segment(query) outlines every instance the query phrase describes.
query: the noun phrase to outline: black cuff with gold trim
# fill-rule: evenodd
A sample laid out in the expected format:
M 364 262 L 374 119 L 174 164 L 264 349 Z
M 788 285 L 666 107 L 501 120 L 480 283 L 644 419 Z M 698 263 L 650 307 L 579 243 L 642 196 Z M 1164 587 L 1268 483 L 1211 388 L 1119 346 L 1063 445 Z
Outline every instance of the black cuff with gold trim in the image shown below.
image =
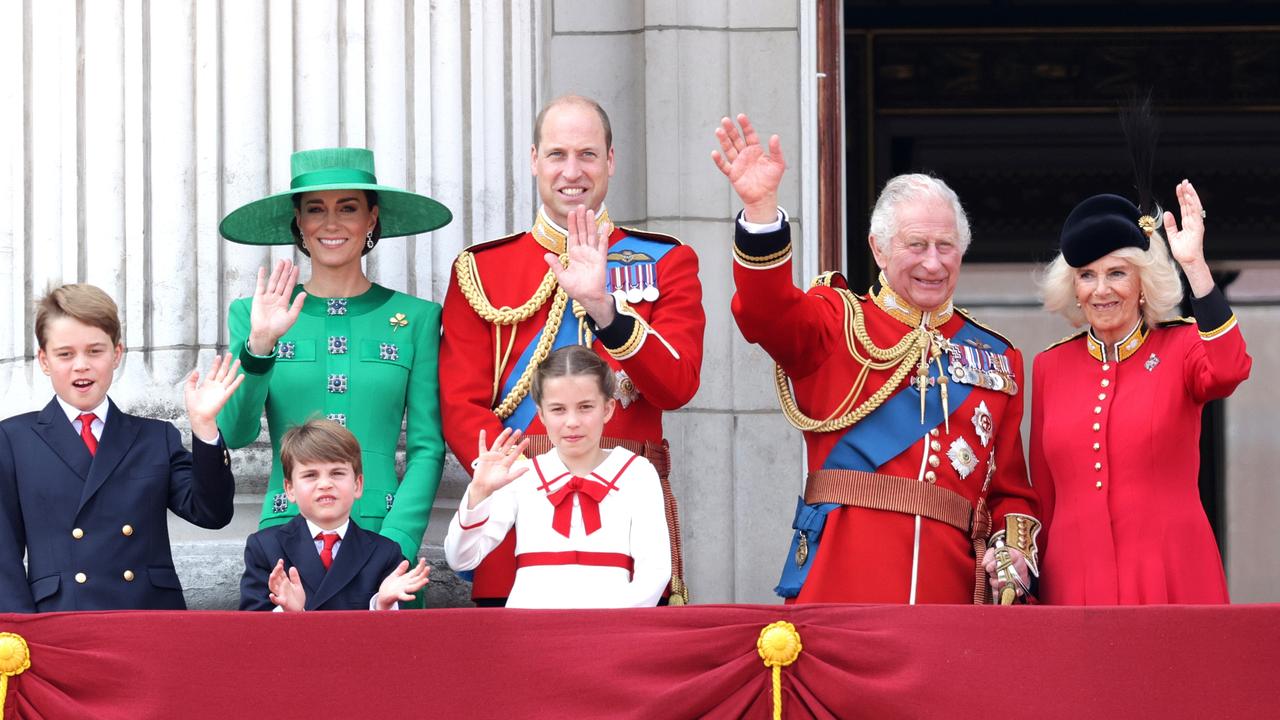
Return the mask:
M 253 354 L 248 348 L 247 341 L 242 345 L 239 356 L 241 367 L 247 374 L 262 375 L 271 370 L 275 363 L 277 356 L 277 352 L 274 347 L 270 356 L 261 356 Z
M 634 317 L 620 312 L 616 312 L 613 321 L 606 327 L 600 328 L 589 314 L 586 316 L 588 327 L 592 332 L 612 354 L 620 353 L 629 346 L 633 337 L 638 329 L 642 331 Z
M 1192 297 L 1192 310 L 1201 335 L 1207 338 L 1216 337 L 1228 329 L 1235 321 L 1233 313 L 1224 295 L 1219 287 L 1215 285 L 1209 293 L 1201 298 Z
M 735 243 L 734 254 L 739 261 L 748 266 L 768 266 L 773 265 L 784 259 L 791 251 L 790 224 L 784 219 L 781 228 L 775 231 L 760 233 L 751 233 L 744 228 L 740 222 L 735 221 Z

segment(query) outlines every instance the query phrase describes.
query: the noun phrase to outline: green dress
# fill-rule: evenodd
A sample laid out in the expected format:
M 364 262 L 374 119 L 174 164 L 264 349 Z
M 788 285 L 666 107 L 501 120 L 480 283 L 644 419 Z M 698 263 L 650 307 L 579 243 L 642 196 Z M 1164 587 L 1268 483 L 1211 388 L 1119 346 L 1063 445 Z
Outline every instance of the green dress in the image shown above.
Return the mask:
M 247 348 L 252 297 L 233 300 L 229 310 L 230 347 L 241 359 L 245 380 L 220 413 L 217 423 L 229 448 L 244 447 L 259 438 L 261 414 L 265 408 L 273 451 L 273 463 L 259 528 L 283 524 L 297 514 L 297 507 L 284 495 L 282 466 L 279 461 L 280 439 L 289 428 L 316 417 L 327 417 L 348 427 L 361 443 L 364 480 L 363 496 L 357 499 L 351 515 L 362 528 L 377 532 L 397 542 L 411 562 L 418 554 L 441 476 L 444 447 L 440 417 L 437 376 L 441 305 L 374 284 L 363 294 L 350 298 L 321 298 L 308 295 L 295 325 L 281 338 L 271 356 L 254 356 Z M 402 422 L 406 417 L 407 464 L 403 479 L 397 480 L 395 457 Z

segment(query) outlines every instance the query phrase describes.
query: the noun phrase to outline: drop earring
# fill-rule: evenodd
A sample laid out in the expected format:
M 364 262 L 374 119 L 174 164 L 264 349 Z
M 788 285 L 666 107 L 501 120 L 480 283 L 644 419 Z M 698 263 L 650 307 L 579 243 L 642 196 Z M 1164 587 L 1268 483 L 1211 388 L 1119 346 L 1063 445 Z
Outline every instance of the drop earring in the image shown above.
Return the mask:
M 368 250 L 372 250 L 374 248 L 375 242 L 372 235 L 372 231 L 368 231 L 366 237 L 366 246 Z

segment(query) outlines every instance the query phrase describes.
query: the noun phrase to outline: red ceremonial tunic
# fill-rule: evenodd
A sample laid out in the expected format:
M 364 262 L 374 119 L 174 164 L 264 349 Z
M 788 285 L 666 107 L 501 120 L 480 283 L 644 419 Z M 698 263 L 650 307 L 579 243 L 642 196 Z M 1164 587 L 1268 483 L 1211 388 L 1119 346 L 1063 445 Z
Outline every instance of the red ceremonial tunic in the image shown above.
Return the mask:
M 1030 458 L 1033 484 L 1040 495 L 1046 526 L 1040 597 L 1053 604 L 1199 604 L 1228 602 L 1227 586 L 1217 545 L 1201 504 L 1198 487 L 1200 425 L 1204 403 L 1228 396 L 1249 374 L 1251 364 L 1241 332 L 1218 290 L 1195 302 L 1198 325 L 1169 323 L 1148 331 L 1141 326 L 1114 347 L 1108 349 L 1085 332 L 1040 353 L 1034 361 Z
M 689 247 L 668 236 L 615 228 L 609 239 L 612 245 L 629 235 L 672 246 L 656 263 L 654 273 L 659 299 L 628 304 L 643 322 L 619 312 L 614 322 L 595 337 L 592 346 L 616 372 L 624 372 L 636 392 L 627 402 L 621 399 L 603 435 L 623 440 L 662 442 L 662 412 L 684 406 L 698 390 L 705 322 L 696 254 Z M 495 368 L 508 351 L 512 326 L 502 326 L 500 340 L 495 334 L 495 326 L 478 315 L 460 289 L 456 264 L 444 303 L 440 366 L 441 402 L 445 441 L 465 469 L 475 460 L 480 429 L 492 440 L 504 428 L 493 409 L 503 400 L 502 386 L 516 370 L 516 361 L 545 326 L 552 303 L 550 298 L 527 319 L 515 326 L 515 339 L 495 393 Z M 470 247 L 487 302 L 496 308 L 521 306 L 533 296 L 548 269 L 544 256 L 551 248 L 540 243 L 533 230 Z M 475 598 L 506 598 L 515 579 L 513 535 L 487 556 L 475 573 L 472 593 Z M 535 230 L 560 243 L 554 250 L 562 252 L 564 231 L 551 224 L 540 209 Z M 546 432 L 536 415 L 525 431 L 532 435 Z
M 917 515 L 843 505 L 829 513 L 807 576 L 795 602 L 973 603 L 976 560 L 970 534 L 946 523 Z M 836 288 L 818 285 L 803 293 L 792 282 L 789 229 L 785 222 L 779 232 L 751 234 L 738 225 L 734 277 L 737 290 L 731 307 L 744 338 L 763 347 L 790 377 L 798 407 L 809 418 L 824 419 L 836 413 L 864 367 L 848 351 L 845 332 L 845 302 Z M 1006 513 L 1037 517 L 1035 497 L 1028 483 L 1020 432 L 1024 396 L 973 386 L 964 402 L 950 401 L 949 424 L 918 425 L 918 414 L 890 428 L 892 435 L 909 437 L 904 450 L 873 469 L 877 473 L 930 482 L 959 494 L 976 506 L 983 496 L 993 517 L 993 530 L 1003 530 Z M 895 310 L 888 312 L 872 300 L 858 295 L 867 333 L 880 348 L 891 347 L 920 324 L 921 316 L 886 289 Z M 804 433 L 810 470 L 840 467 L 835 451 L 845 435 L 870 429 L 870 416 L 846 430 Z M 926 321 L 949 340 L 973 322 L 948 308 Z M 871 369 L 860 393 L 848 407 L 855 407 L 885 385 L 894 371 Z M 1022 384 L 1022 358 L 1010 345 L 1004 353 L 1019 388 Z M 914 407 L 919 408 L 918 394 L 907 385 L 916 374 L 913 367 L 893 393 L 913 393 Z M 973 452 L 973 466 L 952 459 L 965 445 Z M 989 416 L 985 443 L 975 423 L 984 412 Z M 927 392 L 929 403 L 940 404 L 937 386 Z

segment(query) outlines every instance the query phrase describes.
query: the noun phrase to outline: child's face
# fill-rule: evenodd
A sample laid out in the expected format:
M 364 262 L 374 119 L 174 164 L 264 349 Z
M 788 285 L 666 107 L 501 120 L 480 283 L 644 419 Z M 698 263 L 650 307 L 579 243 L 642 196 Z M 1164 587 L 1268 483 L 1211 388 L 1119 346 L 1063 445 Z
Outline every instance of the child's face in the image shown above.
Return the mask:
M 112 344 L 110 336 L 99 328 L 87 325 L 71 317 L 60 317 L 51 322 L 46 326 L 45 345 L 38 350 L 38 360 L 44 373 L 50 377 L 55 393 L 67 403 L 85 412 L 92 410 L 102 403 L 112 382 L 114 370 L 119 366 L 123 356 L 122 344 Z
M 541 391 L 541 402 L 538 408 L 538 413 L 552 443 L 560 452 L 562 457 L 583 456 L 598 449 L 604 426 L 612 416 L 617 401 L 605 397 L 596 378 L 592 376 L 565 376 L 544 380 Z
M 303 516 L 322 528 L 328 530 L 336 529 L 349 518 L 354 501 L 363 494 L 363 476 L 355 474 L 350 462 L 295 463 L 291 476 L 285 480 L 284 488 L 288 499 L 296 504 Z

